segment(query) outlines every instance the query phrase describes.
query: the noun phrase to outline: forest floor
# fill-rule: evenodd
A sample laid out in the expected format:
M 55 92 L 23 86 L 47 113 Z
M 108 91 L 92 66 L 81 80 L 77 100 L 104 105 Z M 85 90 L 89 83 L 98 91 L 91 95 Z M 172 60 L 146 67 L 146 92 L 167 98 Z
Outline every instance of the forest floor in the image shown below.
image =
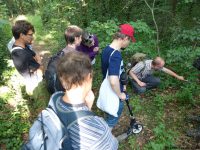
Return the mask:
M 140 99 L 129 87 L 128 92 L 130 95 L 130 103 L 133 108 L 134 114 L 138 122 L 142 123 L 144 127 L 143 131 L 139 134 L 130 136 L 129 138 L 120 143 L 119 149 L 123 150 L 148 149 L 160 150 L 165 149 L 185 149 L 189 150 L 200 149 L 200 137 L 194 138 L 186 136 L 186 131 L 199 127 L 198 123 L 189 121 L 186 116 L 196 115 L 200 115 L 200 107 L 199 102 L 200 96 L 200 92 L 196 91 L 198 94 L 194 94 L 195 89 L 190 91 L 189 83 L 182 83 L 183 88 L 171 86 L 163 89 L 159 88 L 146 93 L 142 101 Z M 40 111 L 46 107 L 50 96 L 46 89 L 44 82 L 39 86 L 31 97 L 26 95 L 19 76 L 15 70 L 14 74 L 10 77 L 8 85 L 0 88 L 0 98 L 2 99 L 0 102 L 0 108 L 4 110 L 1 113 L 0 119 L 3 123 L 0 131 L 5 132 L 5 136 L 11 141 L 3 141 L 13 145 L 0 144 L 0 149 L 4 150 L 12 148 L 14 144 L 19 146 L 21 140 L 26 141 L 28 137 L 28 130 Z M 34 42 L 33 49 L 40 54 L 43 59 L 42 61 L 46 69 L 46 67 L 51 54 L 51 46 L 47 46 L 49 43 Z M 117 136 L 127 131 L 129 124 L 129 114 L 126 105 L 123 106 L 125 108 L 117 126 L 113 130 L 113 134 Z M 102 81 L 100 65 L 100 55 L 98 55 L 96 63 L 94 66 L 93 90 L 96 97 L 98 96 L 99 86 Z M 98 116 L 104 116 L 103 112 L 96 108 L 96 101 L 92 109 Z M 194 79 L 193 84 L 197 84 L 197 90 L 200 84 L 198 79 Z M 192 100 L 196 102 L 192 105 L 189 105 Z M 5 127 L 10 129 L 8 131 L 4 131 Z M 9 90 L 9 86 L 10 84 L 12 88 Z M 20 133 L 24 133 L 21 135 L 16 135 Z M 176 94 L 180 92 L 180 96 Z
M 155 133 L 156 126 L 162 126 L 164 123 L 164 129 L 161 128 L 160 130 L 166 130 L 164 131 L 156 131 L 158 132 L 163 132 L 163 134 L 168 130 L 175 131 L 174 134 L 177 134 L 175 140 L 176 140 L 175 144 L 171 147 L 165 147 L 165 149 L 200 149 L 200 137 L 192 138 L 185 135 L 187 130 L 195 128 L 200 125 L 195 122 L 191 122 L 187 120 L 187 116 L 196 115 L 200 114 L 200 106 L 195 105 L 190 109 L 181 109 L 184 107 L 179 107 L 177 103 L 173 101 L 173 100 L 166 105 L 161 108 L 163 112 L 161 120 L 155 119 L 156 115 L 154 114 L 159 113 L 159 106 L 153 106 L 155 102 L 154 98 L 158 95 L 161 95 L 161 97 L 165 97 L 168 93 L 172 94 L 177 92 L 178 89 L 172 87 L 168 87 L 164 92 L 161 90 L 157 89 L 150 92 L 145 95 L 142 101 L 132 92 L 134 91 L 129 90 L 130 94 L 133 98 L 131 99 L 132 101 L 136 100 L 137 105 L 135 106 L 141 107 L 137 112 L 136 118 L 138 122 L 142 123 L 144 125 L 144 129 L 141 133 L 137 135 L 133 135 L 127 139 L 122 142 L 120 148 L 126 150 L 135 149 L 140 148 L 138 149 L 143 149 L 144 145 L 155 139 L 160 133 L 157 136 Z M 113 130 L 113 135 L 117 136 L 127 131 L 129 124 L 129 113 L 125 104 L 123 108 L 125 108 L 117 126 Z M 35 50 L 40 54 L 43 59 L 43 63 L 46 69 L 46 65 L 51 55 L 49 48 L 44 46 L 44 44 L 35 43 L 33 46 L 34 50 Z M 104 114 L 98 111 L 94 103 L 93 111 L 98 112 L 96 113 L 104 117 Z M 94 86 L 93 89 L 97 98 L 98 92 L 98 87 Z M 99 74 L 99 69 L 95 69 L 94 81 L 95 79 L 95 75 Z M 163 135 L 162 136 L 169 140 L 171 134 L 167 135 Z M 134 136 L 134 145 L 130 144 L 131 140 Z M 158 125 L 158 121 L 164 122 Z M 138 109 L 133 106 L 133 110 Z M 163 143 L 165 139 L 160 139 Z M 199 99 L 200 97 L 196 98 Z

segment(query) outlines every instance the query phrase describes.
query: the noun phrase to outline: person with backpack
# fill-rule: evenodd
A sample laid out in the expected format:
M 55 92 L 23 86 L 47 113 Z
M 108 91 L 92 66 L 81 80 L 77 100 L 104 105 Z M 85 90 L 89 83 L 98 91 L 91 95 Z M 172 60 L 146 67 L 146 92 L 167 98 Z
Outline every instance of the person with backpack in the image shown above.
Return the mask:
M 162 71 L 180 80 L 185 81 L 184 77 L 182 76 L 177 75 L 176 73 L 165 67 L 164 68 L 165 63 L 164 59 L 163 59 L 160 57 L 156 57 L 155 59 L 151 60 L 146 60 L 138 62 L 135 66 L 133 66 L 129 72 L 129 77 L 130 75 L 132 87 L 136 93 L 141 94 L 150 89 L 155 88 L 159 85 L 161 81 L 160 80 L 158 77 L 153 76 L 153 72 L 156 71 Z
M 50 93 L 52 94 L 57 91 L 64 91 L 64 89 L 61 84 L 57 76 L 57 63 L 61 57 L 62 57 L 66 54 L 71 51 L 76 51 L 76 47 L 79 46 L 82 40 L 82 29 L 79 27 L 75 25 L 71 25 L 70 27 L 69 25 L 65 31 L 65 32 L 64 36 L 67 44 L 66 47 L 61 50 L 51 57 L 48 63 L 47 68 L 45 72 L 45 79 L 47 84 L 47 88 Z
M 134 33 L 134 28 L 129 24 L 123 24 L 119 26 L 119 31 L 114 34 L 112 43 L 105 48 L 102 52 L 101 61 L 101 65 L 103 77 L 104 80 L 108 75 L 109 83 L 110 84 L 112 89 L 117 96 L 119 101 L 119 106 L 117 109 L 117 116 L 114 116 L 108 113 L 107 112 L 106 121 L 109 126 L 111 130 L 117 123 L 122 113 L 124 104 L 123 105 L 123 101 L 126 99 L 126 95 L 123 91 L 126 89 L 120 81 L 120 76 L 124 70 L 123 62 L 121 53 L 122 49 L 127 48 L 130 42 L 130 41 L 135 42 Z
M 74 52 L 69 52 L 59 60 L 57 69 L 60 80 L 64 88 L 65 88 L 65 92 L 60 91 L 53 94 L 50 99 L 49 106 L 46 111 L 42 111 L 38 118 L 32 127 L 29 133 L 29 141 L 23 146 L 23 150 L 29 149 L 46 150 L 118 150 L 118 143 L 117 139 L 113 136 L 107 124 L 104 119 L 95 115 L 90 110 L 93 104 L 94 99 L 94 95 L 91 89 L 93 76 L 92 68 L 89 57 L 81 52 L 76 51 Z M 56 114 L 58 117 L 57 119 Z
M 18 22 L 17 20 L 12 28 L 12 32 L 14 37 L 13 42 L 12 49 L 10 50 L 11 54 L 11 57 L 15 66 L 17 70 L 23 77 L 25 82 L 26 90 L 27 94 L 32 94 L 34 89 L 36 88 L 38 84 L 42 79 L 43 73 L 43 69 L 40 56 L 35 53 L 30 47 L 33 41 L 33 35 L 35 31 L 33 25 L 27 21 L 23 20 L 19 20 Z
M 83 32 L 82 40 L 81 44 L 77 48 L 78 51 L 81 51 L 89 56 L 91 60 L 91 63 L 92 65 L 95 64 L 95 56 L 98 54 L 99 48 L 98 38 L 94 35 L 86 31 Z

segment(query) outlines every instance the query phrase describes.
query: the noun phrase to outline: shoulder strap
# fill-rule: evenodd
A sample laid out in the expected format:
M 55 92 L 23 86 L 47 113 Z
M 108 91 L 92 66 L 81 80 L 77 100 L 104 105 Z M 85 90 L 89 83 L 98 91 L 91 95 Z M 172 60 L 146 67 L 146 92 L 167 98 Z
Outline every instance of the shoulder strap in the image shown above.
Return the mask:
M 112 56 L 115 53 L 116 50 L 113 50 L 112 53 L 110 54 L 110 56 L 109 56 L 109 64 L 110 64 L 110 60 Z M 106 78 L 108 76 L 108 68 L 107 68 Z M 109 67 L 109 66 L 108 66 Z
M 89 111 L 83 110 L 79 111 L 75 111 L 67 113 L 56 110 L 58 111 L 55 111 L 50 105 L 47 107 L 54 111 L 55 114 L 57 115 L 61 122 L 67 130 L 71 125 L 72 125 L 77 122 L 78 119 L 89 116 L 94 116 L 94 113 L 93 113 Z
M 110 54 L 109 58 L 109 62 L 110 64 L 110 60 L 112 56 L 115 52 L 117 50 L 112 50 L 114 51 Z
M 18 46 L 13 48 L 10 50 L 11 54 L 14 50 L 18 49 L 22 49 L 24 48 Z
M 141 69 L 140 73 L 142 73 L 145 69 L 146 65 L 145 61 L 142 61 L 144 65 L 145 66 Z

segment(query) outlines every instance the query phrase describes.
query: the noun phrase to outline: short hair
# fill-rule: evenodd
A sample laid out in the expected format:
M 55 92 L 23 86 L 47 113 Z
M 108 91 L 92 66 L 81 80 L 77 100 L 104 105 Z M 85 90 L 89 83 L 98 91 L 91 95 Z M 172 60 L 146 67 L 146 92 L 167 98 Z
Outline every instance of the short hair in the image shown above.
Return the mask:
M 113 40 L 116 39 L 123 39 L 127 37 L 130 39 L 130 37 L 126 35 L 119 32 L 115 33 L 113 36 Z
M 25 35 L 30 31 L 28 30 L 33 30 L 31 31 L 35 32 L 34 26 L 32 24 L 25 20 L 18 20 L 18 22 L 17 20 L 12 28 L 12 33 L 14 37 L 16 40 L 19 39 L 21 33 Z
M 63 56 L 60 60 L 57 65 L 58 65 L 57 72 L 61 82 L 63 86 L 66 90 L 70 90 L 73 85 L 77 86 L 82 84 L 85 80 L 88 74 L 91 73 L 92 76 L 92 68 L 91 63 L 89 57 L 85 54 L 81 52 L 75 51 L 71 51 L 73 52 L 69 52 Z
M 71 25 L 70 27 L 69 25 L 65 31 L 65 32 L 64 36 L 67 43 L 68 44 L 73 44 L 75 41 L 75 37 L 80 37 L 82 34 L 83 30 L 79 27 L 75 25 Z
M 160 57 L 156 57 L 152 62 L 153 65 L 156 66 L 160 65 L 163 60 L 164 63 L 164 59 Z

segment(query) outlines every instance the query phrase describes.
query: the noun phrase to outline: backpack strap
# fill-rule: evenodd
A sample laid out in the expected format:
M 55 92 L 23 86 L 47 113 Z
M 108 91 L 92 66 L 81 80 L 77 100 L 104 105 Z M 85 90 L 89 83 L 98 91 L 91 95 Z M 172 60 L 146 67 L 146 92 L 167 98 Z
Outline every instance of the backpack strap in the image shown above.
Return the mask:
M 94 113 L 89 111 L 84 110 L 78 111 L 74 111 L 66 113 L 58 110 L 56 112 L 49 104 L 48 108 L 49 108 L 54 111 L 54 112 L 59 118 L 61 122 L 64 126 L 66 129 L 70 128 L 73 124 L 77 122 L 77 120 L 81 118 L 90 116 L 94 116 Z
M 118 50 L 113 50 L 109 57 L 109 63 L 110 65 L 110 60 L 112 56 L 115 52 L 116 51 Z M 108 73 L 109 65 L 107 69 L 106 77 L 107 79 Z
M 10 54 L 11 53 L 15 50 L 18 49 L 22 49 L 24 48 L 18 46 L 13 48 L 10 50 Z
M 58 110 L 54 110 L 54 108 L 50 105 L 45 109 L 50 113 L 54 113 L 59 119 L 61 123 L 61 126 L 63 130 L 65 136 L 60 140 L 61 143 L 65 142 L 64 143 L 65 146 L 63 147 L 62 143 L 61 146 L 59 149 L 64 149 L 62 148 L 69 150 L 67 149 L 71 149 L 71 142 L 68 140 L 64 142 L 65 138 L 68 137 L 69 139 L 69 131 L 68 129 L 81 118 L 90 116 L 94 116 L 94 114 L 92 112 L 88 111 L 82 111 L 84 110 L 78 111 L 73 111 L 68 113 L 62 112 Z M 48 150 L 46 148 L 46 138 L 44 134 L 43 123 L 42 121 L 42 128 L 43 132 L 44 146 L 44 150 Z
M 145 66 L 141 69 L 140 73 L 142 73 L 145 69 L 146 65 L 145 61 L 142 61 L 144 65 Z

